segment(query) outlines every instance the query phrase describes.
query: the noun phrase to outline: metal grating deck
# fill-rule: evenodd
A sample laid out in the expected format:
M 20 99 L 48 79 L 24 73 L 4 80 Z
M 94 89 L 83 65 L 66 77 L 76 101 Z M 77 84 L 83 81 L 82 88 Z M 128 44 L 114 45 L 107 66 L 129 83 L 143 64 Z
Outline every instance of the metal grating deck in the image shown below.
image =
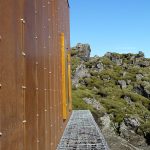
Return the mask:
M 93 117 L 90 111 L 88 110 L 75 110 L 77 111 L 73 111 L 70 119 L 65 130 L 59 145 L 58 146 L 57 150 L 109 150 L 108 146 L 102 134 Z

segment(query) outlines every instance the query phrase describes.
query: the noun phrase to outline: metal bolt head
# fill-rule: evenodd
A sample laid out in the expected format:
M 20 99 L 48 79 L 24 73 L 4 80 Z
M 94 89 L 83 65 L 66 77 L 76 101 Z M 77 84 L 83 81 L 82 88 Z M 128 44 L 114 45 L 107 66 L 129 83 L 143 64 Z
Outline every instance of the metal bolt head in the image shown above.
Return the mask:
M 26 56 L 25 52 L 22 52 L 22 56 Z
M 25 123 L 28 121 L 24 120 L 21 122 Z
M 26 89 L 26 86 L 22 86 L 22 89 Z
M 24 25 L 26 23 L 24 19 L 23 18 L 19 20 L 23 21 L 22 22 Z

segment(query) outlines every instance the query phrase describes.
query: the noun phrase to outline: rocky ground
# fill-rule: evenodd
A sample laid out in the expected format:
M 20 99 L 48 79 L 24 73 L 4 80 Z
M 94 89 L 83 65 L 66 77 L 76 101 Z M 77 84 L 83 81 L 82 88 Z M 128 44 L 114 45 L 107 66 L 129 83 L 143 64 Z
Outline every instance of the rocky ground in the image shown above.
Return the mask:
M 109 145 L 112 150 L 146 150 L 150 149 L 150 83 L 150 59 L 145 58 L 143 53 L 141 51 L 137 54 L 124 54 L 112 53 L 108 52 L 102 57 L 97 56 L 93 57 L 90 57 L 90 51 L 91 53 L 90 45 L 86 44 L 76 44 L 78 45 L 72 48 L 72 71 L 73 93 L 73 103 L 74 109 L 90 109 L 93 114 L 105 137 Z

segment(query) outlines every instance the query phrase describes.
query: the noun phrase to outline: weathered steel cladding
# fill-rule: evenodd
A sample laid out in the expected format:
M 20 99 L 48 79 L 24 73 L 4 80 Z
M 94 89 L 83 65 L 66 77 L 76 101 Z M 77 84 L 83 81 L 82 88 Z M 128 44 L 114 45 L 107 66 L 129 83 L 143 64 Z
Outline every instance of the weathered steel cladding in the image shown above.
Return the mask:
M 66 62 L 66 86 L 68 90 L 66 91 L 68 105 L 67 105 L 68 119 L 70 114 L 69 109 L 69 103 L 67 59 L 67 53 L 69 53 L 70 44 L 69 13 L 68 0 L 14 0 L 16 1 L 8 0 L 4 1 L 0 0 L 0 150 L 55 150 L 67 122 L 63 120 L 62 95 L 62 85 L 61 48 L 61 43 L 60 36 L 63 32 L 65 36 Z

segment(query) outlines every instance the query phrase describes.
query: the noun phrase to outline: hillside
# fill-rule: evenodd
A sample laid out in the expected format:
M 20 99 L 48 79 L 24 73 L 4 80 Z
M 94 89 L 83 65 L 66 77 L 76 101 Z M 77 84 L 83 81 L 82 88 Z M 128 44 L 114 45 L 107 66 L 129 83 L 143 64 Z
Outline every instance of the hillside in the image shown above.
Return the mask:
M 130 54 L 132 53 L 124 54 L 112 53 L 108 52 L 102 57 L 97 56 L 93 57 L 90 57 L 90 51 L 91 53 L 90 45 L 86 44 L 76 44 L 78 45 L 72 48 L 72 66 L 73 98 L 73 105 L 74 109 L 90 109 L 94 116 L 102 131 L 112 150 L 128 150 L 141 149 L 146 150 L 150 149 L 150 83 L 150 59 L 144 58 L 144 53 L 140 52 L 137 54 Z

